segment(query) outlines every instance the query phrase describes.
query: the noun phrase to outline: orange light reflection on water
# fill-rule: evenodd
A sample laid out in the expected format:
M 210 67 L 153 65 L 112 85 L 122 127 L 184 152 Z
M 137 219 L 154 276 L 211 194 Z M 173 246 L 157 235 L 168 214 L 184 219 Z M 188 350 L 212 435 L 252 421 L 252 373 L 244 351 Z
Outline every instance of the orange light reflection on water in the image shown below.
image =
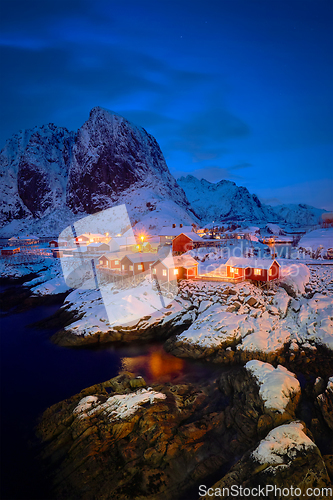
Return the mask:
M 141 375 L 151 381 L 169 381 L 182 374 L 184 368 L 185 362 L 184 360 L 177 358 L 165 352 L 164 349 L 152 347 L 146 355 L 123 358 L 122 363 L 123 369 L 134 373 L 138 375 Z

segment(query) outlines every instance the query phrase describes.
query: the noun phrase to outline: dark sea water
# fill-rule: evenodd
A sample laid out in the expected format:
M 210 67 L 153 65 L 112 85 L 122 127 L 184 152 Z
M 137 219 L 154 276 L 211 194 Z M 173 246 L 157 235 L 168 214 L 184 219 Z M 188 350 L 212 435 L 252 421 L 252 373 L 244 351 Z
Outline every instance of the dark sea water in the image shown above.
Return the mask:
M 2 315 L 0 319 L 1 395 L 1 499 L 37 500 L 50 498 L 48 487 L 35 456 L 39 450 L 36 444 L 34 429 L 38 418 L 47 407 L 69 397 L 90 386 L 107 380 L 117 375 L 122 368 L 143 376 L 147 383 L 172 381 L 193 381 L 213 376 L 216 368 L 193 362 L 187 362 L 165 353 L 161 343 L 108 347 L 100 349 L 73 349 L 60 347 L 52 344 L 49 339 L 55 330 L 45 330 L 28 326 L 51 315 L 59 309 L 60 305 L 42 306 L 17 314 Z

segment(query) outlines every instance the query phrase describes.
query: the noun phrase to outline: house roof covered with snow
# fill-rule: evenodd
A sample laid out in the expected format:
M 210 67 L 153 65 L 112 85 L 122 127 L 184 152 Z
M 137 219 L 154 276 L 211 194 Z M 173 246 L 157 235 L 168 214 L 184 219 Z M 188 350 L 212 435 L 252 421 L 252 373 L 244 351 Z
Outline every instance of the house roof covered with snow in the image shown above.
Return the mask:
M 187 268 L 191 268 L 198 265 L 198 262 L 192 257 L 188 255 L 174 256 L 173 258 L 171 254 L 170 254 L 165 258 L 156 260 L 153 265 L 160 263 L 166 267 L 169 268 L 180 267 Z
M 77 236 L 78 238 L 83 237 L 91 239 L 92 238 L 103 238 L 108 237 L 104 234 L 98 233 L 83 233 Z
M 162 228 L 159 233 L 159 236 L 177 236 L 182 233 L 191 233 L 196 234 L 192 232 L 193 228 L 192 226 L 175 227 L 165 227 L 167 226 L 163 227 Z
M 194 232 L 192 231 L 190 232 L 182 232 L 178 235 L 176 236 L 184 235 L 191 239 L 193 241 L 203 241 L 202 237 Z
M 110 261 L 115 260 L 119 260 L 121 259 L 126 255 L 122 252 L 114 252 L 110 253 L 105 253 L 102 255 L 101 255 L 100 259 L 103 257 Z
M 154 262 L 154 261 L 156 258 L 156 254 L 148 253 L 134 253 L 132 254 L 125 254 L 123 258 L 127 257 L 132 263 L 149 262 Z
M 103 245 L 107 245 L 106 243 L 100 242 L 93 242 L 95 243 L 90 243 L 88 246 L 88 248 L 97 248 Z
M 275 262 L 279 265 L 277 261 L 274 259 L 258 259 L 254 258 L 234 257 L 230 257 L 226 263 L 226 266 L 230 266 L 238 268 L 251 268 L 266 269 L 266 270 L 270 269 L 274 262 Z

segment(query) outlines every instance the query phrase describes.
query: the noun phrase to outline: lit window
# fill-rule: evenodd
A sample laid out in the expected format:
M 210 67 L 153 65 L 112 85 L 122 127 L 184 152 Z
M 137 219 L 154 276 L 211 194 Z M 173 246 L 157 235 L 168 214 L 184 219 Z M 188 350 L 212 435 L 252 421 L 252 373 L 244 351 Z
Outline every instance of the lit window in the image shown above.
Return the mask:
M 133 271 L 133 265 L 130 265 L 129 268 L 130 271 Z
M 239 274 L 239 269 L 237 268 L 235 268 L 234 271 L 235 274 Z
M 178 275 L 178 269 L 174 269 L 174 275 Z
M 78 241 L 81 242 L 82 242 L 82 238 L 78 238 Z
M 156 274 L 156 268 L 153 268 L 152 271 L 153 274 Z
M 100 260 L 99 262 L 102 266 L 103 264 L 103 260 Z
M 170 236 L 166 236 L 166 239 L 172 239 L 174 237 Z
M 232 267 L 230 267 L 230 273 L 232 273 L 232 275 L 235 271 L 236 270 Z
M 143 270 L 143 265 L 142 264 L 138 264 L 138 270 Z
M 269 276 L 273 276 L 273 270 L 271 269 L 269 269 Z
M 257 275 L 261 275 L 261 269 L 255 268 L 254 270 L 254 274 Z
M 115 265 L 119 265 L 119 260 L 115 260 Z
M 122 265 L 122 270 L 125 270 L 125 265 Z
M 163 276 L 167 276 L 167 270 L 165 269 L 164 268 L 162 272 Z

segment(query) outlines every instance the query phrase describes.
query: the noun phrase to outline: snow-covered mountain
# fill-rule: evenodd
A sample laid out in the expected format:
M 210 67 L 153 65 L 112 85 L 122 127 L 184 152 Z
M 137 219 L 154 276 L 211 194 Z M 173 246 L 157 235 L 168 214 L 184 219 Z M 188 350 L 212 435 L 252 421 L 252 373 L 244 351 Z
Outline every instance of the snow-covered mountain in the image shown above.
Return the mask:
M 274 211 L 277 215 L 281 221 L 284 221 L 290 224 L 294 224 L 304 226 L 309 226 L 316 225 L 322 221 L 321 217 L 322 213 L 326 212 L 325 210 L 316 208 L 305 204 L 286 204 L 272 207 Z
M 138 222 L 152 233 L 164 225 L 221 222 L 243 220 L 259 223 L 272 222 L 303 225 L 307 226 L 316 224 L 324 211 L 305 205 L 282 205 L 274 208 L 261 203 L 257 196 L 250 193 L 245 187 L 237 186 L 234 182 L 223 180 L 215 184 L 189 175 L 176 181 L 169 171 L 160 148 L 155 139 L 142 128 L 134 125 L 119 115 L 100 107 L 92 108 L 89 118 L 77 132 L 71 132 L 64 128 L 51 124 L 19 132 L 7 141 L 0 155 L 0 236 L 9 236 L 21 232 L 55 236 L 77 219 L 113 206 L 125 204 L 132 224 Z
M 318 224 L 321 219 L 321 215 L 325 210 L 312 207 L 308 205 L 300 204 L 295 204 L 281 205 L 273 207 L 262 203 L 255 194 L 250 194 L 246 187 L 238 186 L 233 182 L 224 179 L 217 183 L 212 183 L 204 179 L 200 180 L 190 174 L 185 177 L 182 177 L 177 180 L 178 184 L 182 187 L 195 212 L 199 216 L 203 223 L 220 222 L 234 221 L 267 222 L 284 223 L 290 225 L 309 226 Z
M 245 187 L 238 186 L 233 182 L 226 180 L 222 180 L 217 183 L 212 183 L 204 179 L 200 180 L 191 175 L 177 179 L 177 182 L 183 189 L 194 210 L 204 223 L 208 223 L 213 221 L 218 222 L 242 220 L 253 221 L 272 221 L 277 220 L 276 214 L 272 211 L 271 207 L 263 205 L 256 195 L 251 195 Z
M 190 224 L 197 220 L 185 195 L 169 171 L 159 146 L 154 138 L 143 129 L 134 125 L 119 115 L 100 107 L 92 108 L 89 118 L 79 130 L 75 133 L 51 124 L 20 132 L 9 139 L 0 154 L 0 178 L 1 185 L 0 204 L 0 231 L 2 235 L 9 235 L 19 231 L 36 232 L 41 235 L 56 234 L 77 218 L 117 205 L 125 203 L 132 223 L 149 217 L 151 229 L 158 225 L 169 224 L 173 222 Z

